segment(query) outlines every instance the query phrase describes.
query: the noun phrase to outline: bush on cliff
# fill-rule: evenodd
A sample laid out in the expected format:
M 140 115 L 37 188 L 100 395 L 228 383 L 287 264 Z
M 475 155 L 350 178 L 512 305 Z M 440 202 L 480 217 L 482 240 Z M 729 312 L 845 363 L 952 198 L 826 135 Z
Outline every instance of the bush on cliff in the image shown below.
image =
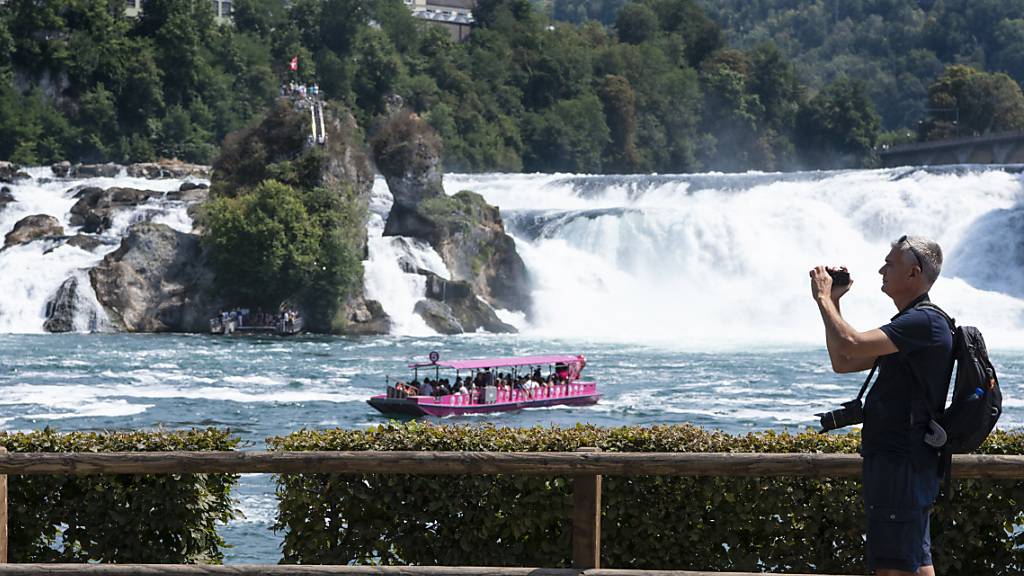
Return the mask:
M 276 529 L 284 531 L 284 563 L 560 566 L 571 564 L 571 478 L 535 476 L 291 475 L 278 476 L 279 508 Z M 774 478 L 605 477 L 603 481 L 602 564 L 618 568 L 679 569 L 724 571 L 862 573 L 864 565 L 863 518 L 859 480 L 806 477 Z M 596 446 L 605 451 L 654 452 L 763 452 L 856 453 L 859 434 L 829 435 L 764 432 L 738 436 L 687 426 L 597 428 L 593 426 L 512 428 L 425 425 L 414 423 L 357 430 L 304 431 L 267 440 L 275 450 L 364 450 L 571 451 L 583 446 Z M 1018 575 L 1024 568 L 1020 529 L 1023 522 L 1024 481 L 971 480 L 954 482 L 956 497 L 938 507 L 932 523 L 936 567 L 945 575 Z M 1024 454 L 1024 434 L 996 432 L 981 449 L 992 454 Z
M 258 307 L 267 310 L 276 310 L 281 303 L 287 301 L 306 310 L 311 329 L 326 331 L 339 321 L 334 318 L 344 300 L 356 286 L 363 273 L 357 248 L 358 240 L 353 231 L 361 230 L 361 217 L 355 203 L 322 188 L 299 190 L 275 180 L 266 180 L 250 193 L 234 197 L 220 197 L 204 206 L 202 220 L 205 225 L 204 241 L 209 248 L 219 287 L 238 305 Z
M 215 527 L 239 516 L 229 492 L 238 481 L 238 474 L 186 474 L 84 476 L 46 475 L 10 476 L 9 481 L 9 557 L 12 562 L 195 563 L 220 563 L 225 544 Z M 235 449 L 240 440 L 223 430 L 210 429 L 179 432 L 116 432 L 100 433 L 78 432 L 62 434 L 48 428 L 30 433 L 0 433 L 0 444 L 12 452 L 99 452 L 222 451 Z

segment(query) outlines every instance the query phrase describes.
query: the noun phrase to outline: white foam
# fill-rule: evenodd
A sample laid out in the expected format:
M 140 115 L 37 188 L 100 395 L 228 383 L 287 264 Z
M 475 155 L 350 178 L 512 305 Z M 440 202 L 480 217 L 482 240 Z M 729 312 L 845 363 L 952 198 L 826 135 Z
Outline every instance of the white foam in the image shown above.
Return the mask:
M 139 414 L 154 406 L 150 404 L 134 404 L 124 400 L 107 400 L 109 401 L 82 403 L 73 405 L 65 404 L 52 405 L 51 408 L 64 408 L 68 410 L 64 412 L 52 412 L 26 413 L 20 417 L 29 420 L 59 420 L 83 417 L 121 417 Z
M 808 270 L 817 264 L 847 264 L 856 282 L 853 290 L 843 301 L 844 317 L 862 331 L 884 324 L 896 309 L 880 290 L 877 272 L 893 238 L 908 233 L 933 237 L 945 248 L 946 271 L 932 292 L 933 299 L 962 321 L 982 327 L 992 349 L 1024 348 L 1024 250 L 1013 254 L 1024 220 L 1014 211 L 1024 197 L 1021 175 L 998 170 L 931 172 L 902 169 L 789 175 L 701 176 L 702 189 L 694 189 L 695 177 L 634 178 L 539 175 L 449 175 L 445 190 L 472 189 L 500 206 L 533 281 L 534 324 L 524 327 L 530 336 L 564 335 L 594 342 L 641 342 L 647 345 L 713 350 L 773 346 L 821 345 L 821 319 L 810 297 Z M 1006 225 L 996 227 L 992 248 L 983 253 L 962 248 L 989 236 L 982 227 L 989 219 Z M 540 229 L 515 214 L 536 214 L 549 219 Z M 1004 281 L 982 275 L 987 270 L 1006 271 Z
M 0 251 L 0 308 L 0 333 L 42 333 L 47 305 L 63 282 L 73 276 L 78 277 L 77 306 L 78 314 L 73 320 L 73 329 L 81 332 L 110 330 L 109 321 L 96 299 L 86 271 L 98 264 L 104 255 L 116 249 L 128 226 L 135 222 L 145 220 L 164 223 L 179 231 L 191 232 L 192 223 L 183 202 L 169 202 L 157 197 L 133 208 L 114 211 L 112 226 L 99 237 L 103 242 L 92 252 L 66 245 L 57 246 L 53 241 L 37 241 Z M 95 186 L 104 188 L 123 187 L 166 192 L 179 189 L 182 180 L 152 180 L 125 177 L 124 170 L 115 178 L 55 179 L 49 167 L 32 167 L 27 170 L 34 178 L 9 185 L 15 201 L 0 213 L 0 237 L 6 235 L 18 221 L 29 215 L 44 214 L 56 217 L 68 235 L 75 234 L 79 229 L 70 225 L 70 209 L 78 201 L 74 196 L 82 187 Z

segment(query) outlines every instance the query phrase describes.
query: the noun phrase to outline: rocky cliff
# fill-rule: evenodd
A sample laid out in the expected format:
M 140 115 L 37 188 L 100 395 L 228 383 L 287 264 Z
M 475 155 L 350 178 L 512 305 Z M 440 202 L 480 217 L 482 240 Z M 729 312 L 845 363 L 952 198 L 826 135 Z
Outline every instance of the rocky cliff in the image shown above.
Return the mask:
M 344 248 L 364 259 L 366 254 L 366 220 L 374 175 L 360 130 L 353 116 L 346 110 L 324 104 L 322 141 L 313 138 L 310 106 L 317 102 L 304 98 L 280 98 L 259 125 L 228 136 L 215 164 L 211 190 L 212 197 L 234 197 L 246 194 L 265 180 L 272 179 L 301 190 L 324 189 L 338 199 L 352 224 L 341 230 L 333 230 L 341 235 Z M 360 277 L 332 317 L 325 317 L 323 311 L 305 308 L 306 325 L 314 330 L 351 334 L 387 333 L 390 323 L 380 304 L 365 298 Z
M 379 126 L 372 141 L 375 160 L 394 197 L 394 203 L 385 226 L 385 235 L 413 237 L 426 241 L 438 252 L 451 274 L 454 285 L 464 284 L 472 295 L 465 303 L 480 297 L 491 307 L 530 313 L 531 304 L 527 271 L 511 237 L 506 233 L 497 207 L 489 205 L 480 195 L 466 190 L 449 197 L 444 192 L 442 184 L 441 141 L 432 128 L 415 114 L 404 110 L 395 111 Z M 478 305 L 449 307 L 453 318 L 445 318 L 437 303 L 424 301 L 417 310 L 436 330 L 441 325 L 461 324 L 466 331 L 480 327 L 490 331 L 507 331 L 515 329 L 495 319 L 480 320 Z
M 212 289 L 213 277 L 197 235 L 178 232 L 165 225 L 144 222 L 132 226 L 118 249 L 107 255 L 99 265 L 91 270 L 89 276 L 98 301 L 105 309 L 115 329 L 131 332 L 203 332 L 208 330 L 208 320 L 224 304 L 217 300 Z M 53 306 L 59 310 L 64 306 L 59 302 Z

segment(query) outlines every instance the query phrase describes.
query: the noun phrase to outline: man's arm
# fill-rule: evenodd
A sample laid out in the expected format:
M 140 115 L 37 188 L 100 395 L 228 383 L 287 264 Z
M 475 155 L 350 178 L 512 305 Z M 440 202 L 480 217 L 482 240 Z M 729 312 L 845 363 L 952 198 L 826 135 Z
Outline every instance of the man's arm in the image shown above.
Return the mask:
M 877 357 L 897 352 L 897 348 L 883 331 L 876 329 L 860 333 L 842 318 L 839 306 L 839 299 L 850 288 L 846 287 L 833 289 L 831 277 L 822 265 L 811 271 L 812 285 L 812 292 L 818 305 L 826 331 L 826 343 L 833 369 L 837 373 L 855 372 L 871 369 Z

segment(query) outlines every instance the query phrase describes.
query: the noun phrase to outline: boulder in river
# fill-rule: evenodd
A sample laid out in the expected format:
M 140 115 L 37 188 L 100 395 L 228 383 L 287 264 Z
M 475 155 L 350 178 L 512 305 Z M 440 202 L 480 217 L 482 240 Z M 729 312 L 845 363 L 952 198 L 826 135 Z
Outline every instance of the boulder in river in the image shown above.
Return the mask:
M 104 164 L 76 164 L 71 167 L 68 175 L 72 177 L 83 178 L 113 178 L 119 175 L 122 167 L 113 163 L 108 163 Z
M 6 208 L 8 204 L 15 202 L 13 194 L 9 187 L 5 186 L 0 187 L 0 213 Z
M 81 328 L 87 330 L 98 330 L 106 325 L 105 319 L 100 317 L 101 312 L 91 305 L 81 296 L 78 276 L 72 276 L 62 283 L 52 300 L 47 303 L 44 329 L 49 332 L 58 333 L 70 332 L 76 330 L 75 319 L 81 315 L 85 315 L 83 324 Z
M 127 176 L 150 179 L 176 179 L 190 177 L 209 178 L 211 170 L 209 166 L 187 163 L 176 160 L 160 160 L 156 162 L 132 164 L 126 167 Z
M 166 225 L 143 222 L 131 226 L 118 249 L 107 255 L 99 265 L 90 271 L 90 278 L 98 301 L 104 308 L 116 328 L 131 332 L 204 332 L 208 330 L 208 321 L 224 304 L 213 296 L 213 273 L 209 266 L 198 236 L 176 231 Z
M 84 187 L 74 195 L 78 200 L 72 207 L 70 211 L 71 215 L 69 222 L 72 226 L 82 226 L 81 231 L 87 233 L 100 233 L 111 227 L 113 212 L 118 209 L 135 207 L 154 197 L 161 197 L 164 193 L 156 191 L 116 187 L 105 189 L 95 187 Z
M 8 161 L 0 161 L 0 182 L 10 183 L 14 183 L 20 180 L 32 178 L 28 173 L 22 171 L 20 166 Z
M 24 244 L 42 238 L 59 237 L 65 234 L 59 221 L 52 216 L 44 214 L 38 214 L 25 217 L 17 222 L 12 230 L 5 237 L 4 249 L 17 245 Z
M 414 309 L 433 329 L 444 334 L 483 331 L 495 333 L 513 333 L 518 332 L 515 327 L 501 321 L 492 308 L 478 298 L 471 286 L 465 282 L 447 280 L 433 273 L 426 271 L 420 271 L 426 278 L 426 292 L 427 300 L 419 302 Z
M 342 333 L 349 335 L 372 335 L 389 334 L 391 326 L 391 319 L 385 312 L 379 301 L 367 299 L 360 295 L 349 299 L 344 305 L 342 310 L 345 320 L 341 328 Z

